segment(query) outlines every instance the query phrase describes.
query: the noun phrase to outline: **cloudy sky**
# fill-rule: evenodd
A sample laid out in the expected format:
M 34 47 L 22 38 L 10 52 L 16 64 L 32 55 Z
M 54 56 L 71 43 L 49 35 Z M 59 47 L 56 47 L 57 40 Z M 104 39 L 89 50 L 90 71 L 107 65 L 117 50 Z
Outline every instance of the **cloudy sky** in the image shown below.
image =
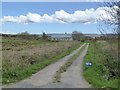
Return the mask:
M 48 33 L 64 33 L 66 32 L 71 33 L 71 32 L 76 30 L 79 31 L 83 33 L 91 34 L 100 33 L 98 29 L 97 30 L 99 22 L 102 22 L 100 21 L 111 19 L 111 16 L 108 14 L 106 14 L 105 10 L 109 10 L 110 9 L 106 7 L 102 7 L 102 1 L 101 3 L 95 2 L 78 2 L 74 3 L 62 2 L 57 3 L 53 2 L 48 3 L 38 2 L 21 2 L 17 3 L 9 2 L 3 2 L 2 7 L 2 16 L 1 21 L 3 22 L 2 33 L 10 33 L 12 34 L 27 31 L 30 33 L 38 34 L 41 33 L 45 32 Z

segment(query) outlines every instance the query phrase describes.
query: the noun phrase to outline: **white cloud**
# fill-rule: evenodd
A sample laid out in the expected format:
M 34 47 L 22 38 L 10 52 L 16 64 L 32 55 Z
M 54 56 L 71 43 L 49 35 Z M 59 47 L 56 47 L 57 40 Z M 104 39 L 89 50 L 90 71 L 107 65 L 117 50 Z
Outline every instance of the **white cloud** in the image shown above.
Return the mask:
M 32 22 L 35 23 L 40 22 L 42 17 L 38 14 L 34 13 L 31 13 L 29 12 L 26 17 L 27 17 L 28 22 Z
M 18 19 L 20 23 L 24 23 L 27 22 L 27 17 L 22 15 L 20 15 Z
M 18 22 L 18 19 L 16 17 L 10 16 L 4 16 L 2 20 L 4 22 Z
M 113 22 L 116 20 L 110 15 L 112 14 L 107 13 L 111 11 L 111 8 L 113 8 L 117 9 L 117 6 L 113 6 L 115 7 L 100 7 L 95 10 L 94 8 L 83 10 L 85 11 L 78 10 L 73 13 L 72 14 L 67 12 L 63 10 L 57 11 L 55 11 L 55 13 L 51 15 L 46 14 L 42 15 L 35 13 L 31 13 L 30 11 L 27 15 L 13 16 L 5 16 L 1 19 L 3 23 L 4 22 L 14 22 L 27 24 L 30 23 L 42 23 L 40 22 L 49 23 L 86 23 L 84 24 L 96 23 L 98 21 L 102 21 L 104 20 Z M 115 13 L 116 15 L 116 12 Z

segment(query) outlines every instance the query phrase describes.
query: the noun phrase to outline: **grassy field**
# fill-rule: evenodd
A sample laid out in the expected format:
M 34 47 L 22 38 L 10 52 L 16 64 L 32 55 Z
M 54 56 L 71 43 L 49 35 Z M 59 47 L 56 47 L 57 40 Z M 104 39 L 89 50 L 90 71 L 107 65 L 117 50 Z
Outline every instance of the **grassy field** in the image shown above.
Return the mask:
M 95 42 L 90 42 L 89 48 L 86 56 L 85 57 L 83 64 L 84 70 L 84 75 L 86 79 L 93 87 L 102 88 L 117 88 L 118 86 L 118 61 L 117 57 L 119 56 L 117 56 L 118 50 L 117 45 L 117 41 L 109 42 L 111 43 L 104 41 L 93 41 Z M 90 67 L 85 64 L 87 62 L 91 62 L 92 64 L 92 66 Z
M 25 39 L 12 37 L 3 37 L 2 42 L 3 47 L 2 48 L 2 83 L 5 84 L 18 81 L 28 77 L 50 64 L 55 62 L 61 58 L 69 54 L 74 50 L 78 48 L 80 46 L 80 42 L 74 41 L 76 42 L 67 41 L 69 42 L 56 42 L 40 40 L 29 39 Z

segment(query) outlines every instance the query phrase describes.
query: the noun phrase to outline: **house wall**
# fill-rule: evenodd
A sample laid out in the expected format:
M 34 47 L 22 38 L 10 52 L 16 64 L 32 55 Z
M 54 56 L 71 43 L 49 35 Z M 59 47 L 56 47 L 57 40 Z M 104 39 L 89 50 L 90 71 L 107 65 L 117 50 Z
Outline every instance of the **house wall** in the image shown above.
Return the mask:
M 62 41 L 71 41 L 73 39 L 70 37 L 52 37 L 51 40 L 55 40 Z

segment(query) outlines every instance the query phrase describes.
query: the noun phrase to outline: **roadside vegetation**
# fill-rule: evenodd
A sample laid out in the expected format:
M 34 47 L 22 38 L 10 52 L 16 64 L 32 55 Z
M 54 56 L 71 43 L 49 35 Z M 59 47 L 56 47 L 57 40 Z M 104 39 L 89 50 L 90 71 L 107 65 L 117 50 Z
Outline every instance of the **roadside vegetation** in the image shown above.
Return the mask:
M 2 82 L 3 84 L 7 84 L 9 83 L 18 81 L 28 77 L 45 67 L 52 63 L 56 62 L 56 61 L 65 56 L 71 53 L 71 52 L 79 47 L 81 43 L 77 41 L 67 41 L 56 42 L 45 39 L 41 37 L 37 38 L 39 37 L 32 35 L 32 36 L 25 34 L 21 35 L 20 35 L 13 37 L 2 37 L 2 72 Z
M 86 46 L 85 44 L 84 46 L 82 46 L 78 53 L 73 56 L 60 67 L 60 68 L 55 74 L 53 78 L 53 82 L 55 83 L 60 82 L 61 76 L 61 74 L 67 71 L 67 70 L 76 59 L 81 53 L 84 49 Z
M 1 84 L 2 78 L 2 36 L 0 36 L 0 87 L 2 86 L 2 82 Z
M 97 41 L 99 40 L 93 40 L 95 41 L 91 41 L 89 47 L 87 54 L 84 59 L 83 65 L 84 69 L 84 75 L 86 79 L 93 87 L 102 88 L 118 88 L 118 87 L 119 82 L 118 84 L 119 77 L 118 79 L 118 47 L 117 49 L 118 41 L 116 40 L 112 40 L 111 42 L 107 40 L 108 41 L 101 40 Z M 92 63 L 92 66 L 86 66 L 86 62 L 88 62 Z

